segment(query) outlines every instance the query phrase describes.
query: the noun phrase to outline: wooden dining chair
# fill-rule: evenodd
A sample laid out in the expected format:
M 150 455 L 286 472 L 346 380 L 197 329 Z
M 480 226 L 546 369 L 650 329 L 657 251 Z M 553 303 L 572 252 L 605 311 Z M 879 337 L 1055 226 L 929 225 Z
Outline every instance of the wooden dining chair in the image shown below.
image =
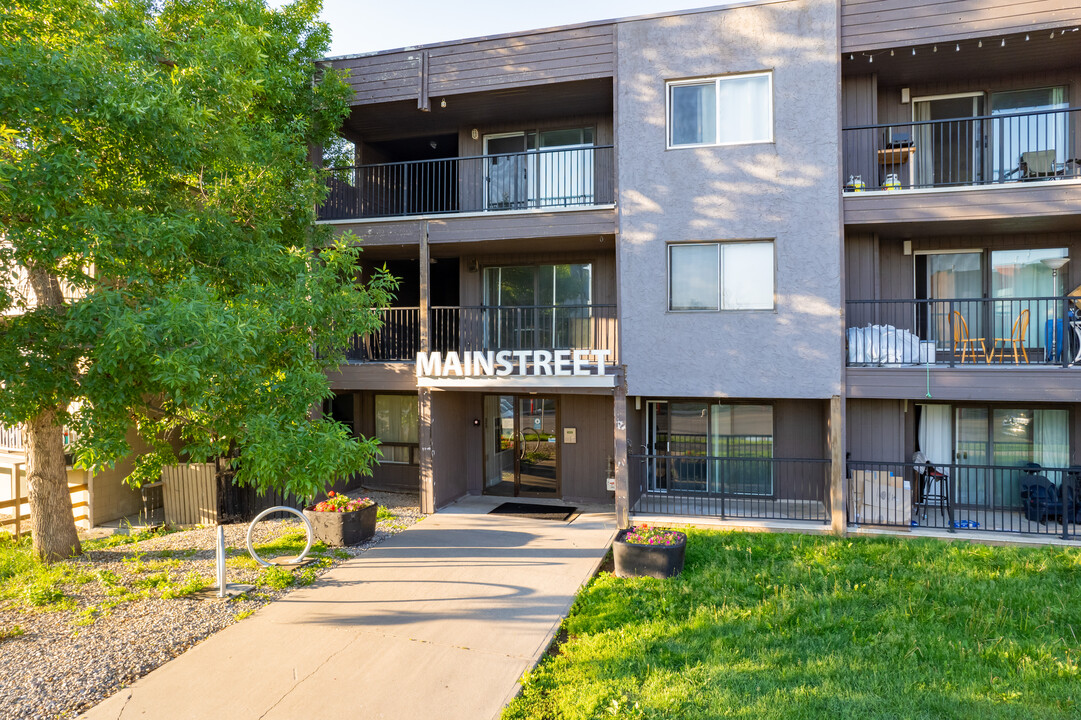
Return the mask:
M 954 310 L 951 314 L 953 321 L 954 348 L 960 347 L 962 351 L 961 363 L 964 363 L 968 351 L 971 349 L 974 363 L 979 359 L 976 350 L 977 343 L 984 354 L 985 361 L 988 357 L 985 343 L 982 337 L 971 339 L 969 335 L 968 325 L 960 311 Z
M 1000 361 L 1004 360 L 1005 343 L 1011 343 L 1015 365 L 1020 363 L 1020 357 L 1024 358 L 1024 363 L 1029 364 L 1025 342 L 1030 316 L 1029 309 L 1023 309 L 1013 324 L 1010 338 L 995 338 L 991 353 L 990 360 L 993 361 L 995 350 L 999 348 L 999 342 L 1003 343 L 999 357 Z M 1020 356 L 1018 351 L 1020 348 Z

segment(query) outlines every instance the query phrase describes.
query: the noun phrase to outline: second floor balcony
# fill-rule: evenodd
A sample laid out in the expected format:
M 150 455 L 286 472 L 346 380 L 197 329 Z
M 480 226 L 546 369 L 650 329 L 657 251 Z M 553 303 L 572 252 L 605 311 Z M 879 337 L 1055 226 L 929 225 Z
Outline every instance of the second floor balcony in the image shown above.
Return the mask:
M 901 367 L 910 366 L 982 368 L 1081 367 L 1081 299 L 1059 297 L 1011 297 L 1007 298 L 884 300 L 859 300 L 846 302 L 847 334 L 847 363 L 849 367 Z
M 319 220 L 363 219 L 531 210 L 550 210 L 602 206 L 614 204 L 614 148 L 610 145 L 581 145 L 568 147 L 475 156 L 374 164 L 336 168 L 331 171 L 328 196 L 319 213 Z
M 608 365 L 615 365 L 617 344 L 616 305 L 590 304 L 580 305 L 491 306 L 443 306 L 430 308 L 427 343 L 421 343 L 420 308 L 388 308 L 381 311 L 383 324 L 379 331 L 366 336 L 356 336 L 345 354 L 351 363 L 414 362 L 419 352 L 464 352 L 558 350 L 608 351 Z
M 912 122 L 860 126 L 843 128 L 845 193 L 922 189 L 941 189 L 1081 179 L 1081 159 L 1078 152 L 1078 120 L 1080 109 L 1061 105 L 1024 112 L 996 112 L 979 115 L 977 97 L 962 97 L 917 103 Z M 934 118 L 941 113 L 945 119 Z

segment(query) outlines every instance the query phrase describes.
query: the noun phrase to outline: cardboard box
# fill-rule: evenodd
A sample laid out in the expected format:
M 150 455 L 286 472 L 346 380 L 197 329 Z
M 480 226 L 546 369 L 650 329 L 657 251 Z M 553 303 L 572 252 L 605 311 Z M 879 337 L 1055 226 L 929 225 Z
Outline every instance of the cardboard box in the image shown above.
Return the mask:
M 910 481 L 885 471 L 856 471 L 853 483 L 856 493 L 854 500 L 859 503 L 853 506 L 859 508 L 857 514 L 858 522 L 875 525 L 889 525 L 910 528 L 912 515 L 912 490 Z

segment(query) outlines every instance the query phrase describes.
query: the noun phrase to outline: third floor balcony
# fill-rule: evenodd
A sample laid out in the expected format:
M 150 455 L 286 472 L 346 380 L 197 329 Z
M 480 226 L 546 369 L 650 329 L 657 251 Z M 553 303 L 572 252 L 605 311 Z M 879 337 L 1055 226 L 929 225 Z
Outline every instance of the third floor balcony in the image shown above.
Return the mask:
M 337 168 L 332 171 L 329 194 L 318 215 L 321 220 L 369 219 L 432 215 L 445 215 L 535 210 L 552 210 L 606 206 L 614 203 L 614 146 L 581 144 L 566 147 L 491 152 L 501 138 L 493 138 L 487 144 L 490 153 L 476 156 L 372 164 Z M 509 133 L 503 144 L 511 150 L 514 143 L 524 144 L 524 135 Z
M 910 122 L 849 127 L 843 129 L 845 193 L 853 193 L 920 189 L 927 190 L 1061 181 L 1081 178 L 1081 164 L 1077 140 L 1079 108 L 1065 107 L 1024 112 L 1005 112 L 986 115 L 975 114 L 979 105 L 976 95 L 918 103 L 919 116 L 929 117 Z M 935 119 L 936 114 L 948 115 L 945 119 Z M 960 116 L 967 108 L 969 116 Z

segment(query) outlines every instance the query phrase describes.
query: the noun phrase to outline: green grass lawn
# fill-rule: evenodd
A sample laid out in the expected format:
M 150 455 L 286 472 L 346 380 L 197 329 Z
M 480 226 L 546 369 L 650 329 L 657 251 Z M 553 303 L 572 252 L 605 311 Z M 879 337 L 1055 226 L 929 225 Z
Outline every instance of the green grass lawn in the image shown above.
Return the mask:
M 582 591 L 563 627 L 568 640 L 523 680 L 523 691 L 505 712 L 504 719 L 579 718 L 881 718 L 962 718 L 969 720 L 1056 718 L 1081 718 L 1081 549 L 994 547 L 958 542 L 690 531 L 685 572 L 673 580 L 621 579 L 602 572 Z

